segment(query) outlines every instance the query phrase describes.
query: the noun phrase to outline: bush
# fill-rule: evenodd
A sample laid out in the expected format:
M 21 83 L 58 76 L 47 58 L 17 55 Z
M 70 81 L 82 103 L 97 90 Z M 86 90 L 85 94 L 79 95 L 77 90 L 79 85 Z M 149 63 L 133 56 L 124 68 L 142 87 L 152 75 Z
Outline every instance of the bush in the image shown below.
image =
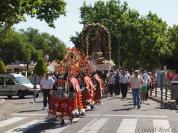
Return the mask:
M 0 73 L 5 73 L 6 72 L 6 68 L 5 65 L 3 61 L 0 61 Z
M 34 73 L 38 75 L 39 76 L 41 76 L 47 72 L 47 67 L 43 59 L 39 59 L 34 69 Z

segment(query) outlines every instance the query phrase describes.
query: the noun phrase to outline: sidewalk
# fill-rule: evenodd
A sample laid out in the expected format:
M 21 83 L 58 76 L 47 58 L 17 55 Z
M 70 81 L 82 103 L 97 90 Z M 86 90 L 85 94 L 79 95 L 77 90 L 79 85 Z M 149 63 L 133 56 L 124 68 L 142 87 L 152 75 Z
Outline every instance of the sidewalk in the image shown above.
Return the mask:
M 163 104 L 163 108 L 168 108 L 176 110 L 178 109 L 178 106 L 176 105 L 176 101 L 171 99 L 171 97 L 169 96 L 171 96 L 170 92 L 166 92 L 168 93 L 167 101 L 165 97 L 165 93 L 163 90 L 163 100 L 161 101 L 161 93 L 160 89 L 158 89 L 157 92 L 157 96 L 155 96 L 155 92 L 154 90 L 152 96 L 149 96 L 149 98 L 155 101 L 160 103 L 160 107 L 161 106 L 161 102 L 164 103 Z
M 0 99 L 0 105 L 6 102 L 6 100 L 4 99 Z

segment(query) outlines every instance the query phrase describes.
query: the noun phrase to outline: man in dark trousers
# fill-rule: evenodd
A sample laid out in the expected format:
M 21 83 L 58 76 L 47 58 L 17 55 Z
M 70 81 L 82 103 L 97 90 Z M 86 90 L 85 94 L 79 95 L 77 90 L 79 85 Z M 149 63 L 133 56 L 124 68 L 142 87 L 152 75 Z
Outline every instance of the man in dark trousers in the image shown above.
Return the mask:
M 50 78 L 50 74 L 48 73 L 46 73 L 44 77 L 42 79 L 40 83 L 43 94 L 43 110 L 47 107 L 48 99 L 49 101 L 50 90 L 52 90 L 54 82 L 54 80 L 51 76 Z
M 114 89 L 115 95 L 118 95 L 119 97 L 120 93 L 120 82 L 119 84 L 120 77 L 120 73 L 118 69 L 116 70 L 116 74 L 114 78 L 115 78 L 115 82 Z

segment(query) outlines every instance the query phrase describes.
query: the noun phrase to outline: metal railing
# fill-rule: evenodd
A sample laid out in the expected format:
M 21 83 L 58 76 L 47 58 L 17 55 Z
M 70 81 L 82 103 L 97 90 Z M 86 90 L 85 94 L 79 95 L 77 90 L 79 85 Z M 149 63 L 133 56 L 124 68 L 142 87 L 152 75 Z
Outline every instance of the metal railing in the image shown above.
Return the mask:
M 171 82 L 170 81 L 166 81 L 165 86 L 164 84 L 162 94 L 163 100 L 167 100 L 165 101 L 170 100 L 171 100 Z M 156 84 L 155 84 L 153 92 L 154 93 L 153 97 L 154 96 L 157 98 L 161 98 L 161 89 L 159 86 L 158 88 Z

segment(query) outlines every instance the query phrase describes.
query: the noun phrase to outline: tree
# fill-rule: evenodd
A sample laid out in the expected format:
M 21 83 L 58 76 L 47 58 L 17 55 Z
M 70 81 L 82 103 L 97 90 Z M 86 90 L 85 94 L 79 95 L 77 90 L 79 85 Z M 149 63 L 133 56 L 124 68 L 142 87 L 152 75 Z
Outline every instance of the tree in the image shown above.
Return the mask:
M 15 62 L 17 60 L 21 60 L 21 61 L 25 58 L 24 55 L 25 54 L 30 54 L 27 52 L 28 53 L 24 53 L 25 47 L 27 44 L 25 36 L 19 33 L 12 31 L 10 31 L 9 34 L 8 34 L 1 39 L 0 40 L 0 44 L 2 51 L 1 50 L 2 54 L 1 52 L 2 57 L 1 57 L 3 61 L 7 64 L 9 64 Z
M 1 0 L 0 9 L 0 35 L 1 35 L 13 26 L 13 24 L 15 24 L 25 20 L 25 15 L 30 15 L 28 16 L 34 17 L 40 20 L 44 20 L 50 27 L 54 27 L 54 20 L 55 20 L 61 16 L 59 15 L 65 15 L 66 11 L 65 12 L 66 2 L 63 0 L 23 0 L 19 0 L 7 1 Z
M 67 50 L 65 45 L 61 44 L 62 45 L 58 45 L 52 49 L 52 53 L 50 53 L 50 60 L 56 60 L 60 61 L 64 59 L 65 53 L 66 55 Z
M 28 28 L 26 31 L 22 30 L 20 31 L 27 36 L 27 39 L 30 44 L 35 48 L 38 50 L 42 50 L 44 55 L 48 54 L 50 58 L 49 57 L 49 61 L 56 60 L 62 60 L 66 51 L 66 47 L 65 44 L 56 37 L 52 35 L 50 35 L 47 33 L 39 33 L 38 30 L 32 28 Z
M 169 44 L 173 47 L 173 52 L 171 56 L 170 56 L 166 59 L 165 60 L 165 64 L 169 64 L 167 66 L 173 69 L 178 68 L 178 62 L 177 64 L 178 60 L 178 25 L 173 25 L 173 27 L 169 27 L 168 31 L 168 35 L 166 36 L 168 36 L 168 40 Z
M 6 72 L 6 68 L 4 62 L 2 61 L 0 61 L 0 72 L 1 74 Z
M 84 27 L 87 23 L 91 23 L 95 22 L 103 24 L 104 26 L 108 28 L 111 34 L 112 59 L 114 60 L 115 64 L 121 63 L 122 66 L 129 69 L 133 68 L 143 67 L 151 70 L 152 69 L 161 64 L 162 65 L 171 57 L 177 55 L 174 53 L 178 53 L 175 47 L 178 41 L 172 38 L 177 38 L 177 30 L 174 29 L 173 31 L 168 33 L 168 27 L 167 23 L 157 16 L 157 15 L 150 12 L 145 16 L 141 16 L 138 11 L 129 8 L 127 3 L 125 1 L 122 5 L 118 0 L 101 1 L 101 0 L 94 3 L 94 5 L 88 5 L 84 2 L 83 6 L 80 8 L 81 12 L 81 23 Z M 71 37 L 71 40 L 77 48 L 81 49 L 82 52 L 83 47 L 81 43 L 81 32 L 75 34 L 75 36 Z M 88 38 L 93 46 L 92 38 Z M 169 37 L 172 33 L 173 37 Z M 172 40 L 172 42 L 169 41 Z M 91 51 L 88 52 L 91 53 Z
M 34 73 L 38 75 L 39 76 L 41 76 L 47 72 L 47 67 L 43 59 L 39 59 L 34 69 Z

